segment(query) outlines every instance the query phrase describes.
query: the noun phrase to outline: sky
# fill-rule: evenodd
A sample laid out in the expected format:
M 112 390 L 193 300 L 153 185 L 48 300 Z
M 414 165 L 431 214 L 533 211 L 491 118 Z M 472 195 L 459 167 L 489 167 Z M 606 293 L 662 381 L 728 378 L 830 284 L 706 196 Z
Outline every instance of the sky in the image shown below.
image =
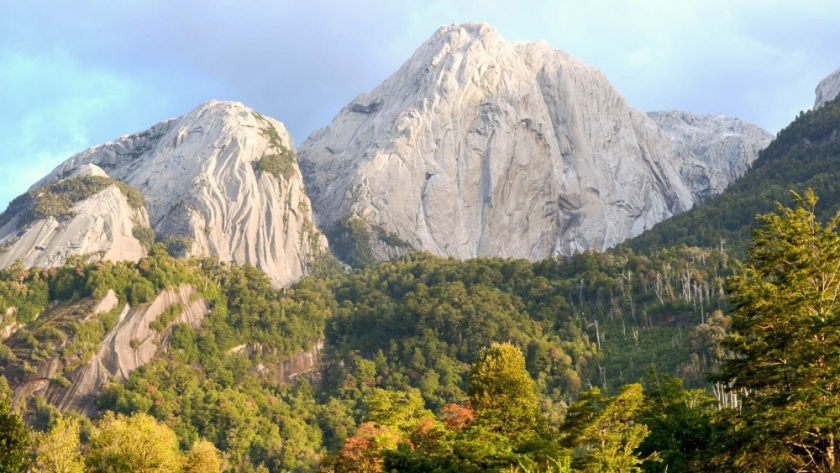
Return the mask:
M 840 0 L 450 0 L 85 0 L 76 2 L 0 0 L 0 209 L 70 155 L 97 144 L 143 130 L 164 119 L 180 116 L 209 99 L 240 101 L 259 112 L 283 121 L 298 144 L 316 129 L 327 125 L 340 109 L 360 93 L 369 91 L 394 72 L 439 26 L 478 20 L 492 24 L 509 41 L 545 41 L 602 70 L 631 106 L 646 111 L 671 109 L 730 115 L 758 124 L 774 134 L 802 111 L 812 107 L 817 83 L 840 66 Z

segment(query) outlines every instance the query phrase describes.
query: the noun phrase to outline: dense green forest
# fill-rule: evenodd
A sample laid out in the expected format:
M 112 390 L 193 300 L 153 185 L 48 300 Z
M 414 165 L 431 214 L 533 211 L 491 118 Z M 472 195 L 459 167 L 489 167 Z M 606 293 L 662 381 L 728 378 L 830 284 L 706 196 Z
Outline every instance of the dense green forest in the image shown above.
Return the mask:
M 523 357 L 539 410 L 550 426 L 560 425 L 573 403 L 594 386 L 609 394 L 643 378 L 653 364 L 664 372 L 684 375 L 695 386 L 703 386 L 703 374 L 721 361 L 714 345 L 716 330 L 725 330 L 725 320 L 716 311 L 727 306 L 722 279 L 731 272 L 726 253 L 685 247 L 648 257 L 628 251 L 612 254 L 584 253 L 571 258 L 534 263 L 509 259 L 454 260 L 419 253 L 357 271 L 337 271 L 305 279 L 286 290 L 273 290 L 266 275 L 247 265 L 227 265 L 212 259 L 175 259 L 158 243 L 140 263 L 85 263 L 76 258 L 60 268 L 43 270 L 16 265 L 0 272 L 0 313 L 9 313 L 2 325 L 23 324 L 0 348 L 1 372 L 14 386 L 34 375 L 39 366 L 56 357 L 66 366 L 50 383 L 68 385 L 76 369 L 91 360 L 102 338 L 115 324 L 116 310 L 95 316 L 81 309 L 113 290 L 121 302 L 139 306 L 150 302 L 165 289 L 191 284 L 213 308 L 199 329 L 175 325 L 167 353 L 132 373 L 125 383 L 111 382 L 96 401 L 100 413 L 108 411 L 127 416 L 146 414 L 174 431 L 182 451 L 205 439 L 220 450 L 228 468 L 247 472 L 262 465 L 272 471 L 311 471 L 339 450 L 369 414 L 370 396 L 377 392 L 412 393 L 433 416 L 469 397 L 469 374 L 482 350 L 496 343 L 510 343 Z M 320 379 L 283 384 L 268 375 L 270 367 L 323 339 L 328 348 Z M 24 407 L 24 415 L 37 429 L 46 430 L 60 418 L 43 398 L 32 396 Z M 151 325 L 162 331 L 177 314 L 169 310 Z M 97 431 L 87 419 L 80 420 L 82 434 Z M 256 349 L 235 351 L 244 344 Z
M 28 307 L 28 312 L 5 311 L 9 318 L 29 321 L 5 343 L 3 370 L 15 385 L 28 372 L 24 367 L 56 356 L 78 357 L 84 350 L 65 351 L 90 332 L 85 325 L 107 332 L 110 313 L 78 318 L 35 316 L 65 302 L 99 298 L 112 289 L 121 301 L 142 305 L 170 286 L 190 283 L 213 307 L 199 329 L 176 324 L 168 351 L 121 382 L 110 382 L 99 396 L 94 421 L 71 414 L 59 415 L 42 397 L 33 396 L 13 410 L 5 378 L 0 384 L 0 462 L 6 471 L 25 471 L 32 464 L 41 471 L 153 471 L 498 472 L 836 471 L 840 350 L 840 310 L 838 306 L 840 255 L 839 214 L 823 225 L 815 214 L 817 198 L 810 189 L 789 208 L 761 216 L 747 260 L 728 276 L 726 295 L 715 285 L 728 266 L 724 253 L 687 248 L 646 257 L 628 251 L 537 262 L 491 259 L 460 261 L 417 254 L 366 269 L 305 280 L 286 290 L 273 290 L 264 274 L 251 267 L 169 257 L 161 243 L 140 263 L 70 263 L 56 270 L 27 270 L 19 265 L 0 272 L 3 308 Z M 331 348 L 322 380 L 281 383 L 264 375 L 266 368 L 323 337 Z M 643 376 L 630 369 L 618 379 L 607 375 L 610 364 L 636 355 L 652 357 Z M 662 355 L 640 343 L 643 336 L 655 338 L 684 328 L 688 334 L 670 339 L 672 350 Z M 704 372 L 712 384 L 690 390 L 666 369 Z M 631 337 L 608 335 L 620 325 L 637 329 Z M 242 343 L 262 348 L 250 351 L 233 350 Z M 713 308 L 726 303 L 732 319 Z

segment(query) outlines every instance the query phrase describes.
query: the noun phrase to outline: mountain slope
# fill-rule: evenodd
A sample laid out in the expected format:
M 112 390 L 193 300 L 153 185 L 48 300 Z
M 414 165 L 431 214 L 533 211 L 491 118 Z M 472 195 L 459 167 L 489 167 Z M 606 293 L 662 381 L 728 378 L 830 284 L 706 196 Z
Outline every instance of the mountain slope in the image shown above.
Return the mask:
M 705 164 L 707 168 L 682 167 L 683 180 L 688 183 L 695 195 L 706 198 L 720 193 L 733 181 L 746 173 L 758 156 L 759 151 L 767 147 L 773 138 L 771 134 L 755 125 L 734 118 L 721 115 L 701 115 L 679 111 L 647 112 L 672 141 L 690 150 L 692 154 Z
M 753 170 L 731 185 L 720 195 L 713 198 L 705 205 L 658 224 L 651 230 L 627 242 L 626 245 L 638 251 L 647 251 L 655 247 L 686 245 L 705 247 L 723 245 L 737 256 L 743 256 L 750 239 L 750 229 L 755 223 L 755 215 L 775 211 L 775 201 L 789 206 L 792 199 L 789 189 L 801 192 L 810 186 L 821 200 L 816 209 L 818 216 L 825 217 L 840 209 L 840 117 L 840 100 L 836 99 L 814 110 L 801 113 L 789 126 L 779 132 L 778 136 L 760 155 L 753 165 Z
M 0 268 L 8 267 L 20 258 L 26 266 L 53 267 L 60 266 L 73 254 L 89 260 L 137 260 L 145 255 L 151 234 L 149 219 L 140 194 L 135 188 L 111 179 L 99 168 L 93 165 L 87 165 L 60 182 L 39 187 L 15 199 L 0 218 Z
M 369 94 L 362 94 L 344 108 L 329 126 L 312 134 L 299 148 L 298 155 L 319 224 L 328 232 L 334 251 L 345 260 L 358 263 L 383 258 L 413 248 L 455 257 L 508 256 L 535 259 L 587 249 L 603 250 L 641 232 L 657 222 L 684 211 L 710 192 L 712 170 L 683 146 L 671 142 L 650 117 L 630 107 L 599 71 L 544 43 L 507 43 L 494 28 L 477 22 L 440 28 L 399 70 Z M 684 182 L 685 168 L 698 177 L 697 183 Z
M 224 261 L 236 261 L 252 263 L 267 273 L 276 285 L 286 285 L 307 273 L 313 257 L 326 247 L 326 241 L 312 223 L 309 200 L 306 195 L 294 155 L 291 139 L 281 123 L 257 113 L 239 103 L 210 101 L 178 119 L 164 121 L 143 132 L 95 147 L 71 157 L 33 187 L 35 189 L 64 179 L 86 166 L 95 165 L 113 179 L 135 186 L 143 195 L 151 224 L 159 239 L 167 242 L 172 251 L 198 256 L 213 255 Z
M 839 95 L 840 95 L 840 69 L 838 69 L 821 81 L 818 85 L 815 91 L 815 96 L 816 94 L 814 109 L 816 109 L 831 101 Z

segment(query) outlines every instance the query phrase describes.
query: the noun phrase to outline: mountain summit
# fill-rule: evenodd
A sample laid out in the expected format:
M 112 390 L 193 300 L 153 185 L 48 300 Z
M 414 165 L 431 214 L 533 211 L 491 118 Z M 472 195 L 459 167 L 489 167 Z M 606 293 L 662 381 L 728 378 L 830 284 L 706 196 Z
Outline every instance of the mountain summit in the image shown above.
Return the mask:
M 362 94 L 342 109 L 330 125 L 312 134 L 297 151 L 317 219 L 339 253 L 368 246 L 370 254 L 379 259 L 411 247 L 453 257 L 504 256 L 538 259 L 587 249 L 604 250 L 693 205 L 737 177 L 729 163 L 703 162 L 683 143 L 666 134 L 653 119 L 629 106 L 600 71 L 545 43 L 509 43 L 492 27 L 478 22 L 440 28 L 398 71 L 368 94 Z
M 326 241 L 312 223 L 309 200 L 304 191 L 291 140 L 282 123 L 259 114 L 239 103 L 210 101 L 181 117 L 159 123 L 148 130 L 95 147 L 71 157 L 33 186 L 29 193 L 1 217 L 0 242 L 6 249 L 24 246 L 50 252 L 55 241 L 68 241 L 64 255 L 75 254 L 94 260 L 117 244 L 118 228 L 125 241 L 144 234 L 130 229 L 152 226 L 159 240 L 167 243 L 172 252 L 196 256 L 217 256 L 220 260 L 251 263 L 265 271 L 276 285 L 285 285 L 298 279 L 307 272 L 313 255 L 326 248 Z M 72 226 L 73 219 L 84 218 L 84 222 L 101 222 L 103 205 L 98 203 L 80 207 L 90 198 L 110 202 L 120 200 L 113 190 L 107 197 L 63 193 L 62 189 L 81 185 L 94 178 L 112 180 L 142 195 L 139 213 L 121 218 L 120 225 L 102 224 L 94 234 L 84 236 Z M 29 209 L 43 200 L 46 195 L 67 198 L 75 196 L 76 207 L 58 215 L 35 215 L 23 220 L 18 215 L 34 215 Z M 133 251 L 112 252 L 108 259 L 138 259 L 142 254 L 136 240 L 121 245 Z M 22 238 L 45 226 L 63 233 L 60 238 Z M 77 177 L 83 171 L 97 176 Z M 58 257 L 48 265 L 62 264 Z M 82 243 L 97 241 L 97 246 Z
M 815 90 L 815 96 L 816 94 L 814 109 L 819 108 L 836 98 L 840 93 L 840 69 L 838 69 L 830 74 L 818 84 Z

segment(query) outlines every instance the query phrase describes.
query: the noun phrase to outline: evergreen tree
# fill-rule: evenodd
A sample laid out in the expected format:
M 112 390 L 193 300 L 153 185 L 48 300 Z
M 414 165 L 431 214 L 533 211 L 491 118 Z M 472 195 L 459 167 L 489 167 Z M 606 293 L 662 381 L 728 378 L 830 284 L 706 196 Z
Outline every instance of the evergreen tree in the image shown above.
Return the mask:
M 813 211 L 818 198 L 809 189 L 803 197 L 795 194 L 796 208 L 778 208 L 778 213 L 759 216 L 761 224 L 754 232 L 754 246 L 750 251 L 751 261 L 729 282 L 735 309 L 732 321 L 732 333 L 722 344 L 736 355 L 725 361 L 719 380 L 728 383 L 729 389 L 744 394 L 741 410 L 733 429 L 743 441 L 732 454 L 737 467 L 754 471 L 836 471 L 837 430 L 840 422 L 840 238 L 834 230 L 840 221 L 840 213 L 823 226 L 817 219 Z
M 643 402 L 642 386 L 638 384 L 628 384 L 623 387 L 617 396 L 612 398 L 602 393 L 596 388 L 582 394 L 581 399 L 570 408 L 566 422 L 562 429 L 567 435 L 564 439 L 564 445 L 575 450 L 572 465 L 576 471 L 588 473 L 621 473 L 642 472 L 640 465 L 645 459 L 638 456 L 636 450 L 649 432 L 646 426 L 635 421 Z M 654 453 L 646 459 L 653 460 L 659 457 Z

